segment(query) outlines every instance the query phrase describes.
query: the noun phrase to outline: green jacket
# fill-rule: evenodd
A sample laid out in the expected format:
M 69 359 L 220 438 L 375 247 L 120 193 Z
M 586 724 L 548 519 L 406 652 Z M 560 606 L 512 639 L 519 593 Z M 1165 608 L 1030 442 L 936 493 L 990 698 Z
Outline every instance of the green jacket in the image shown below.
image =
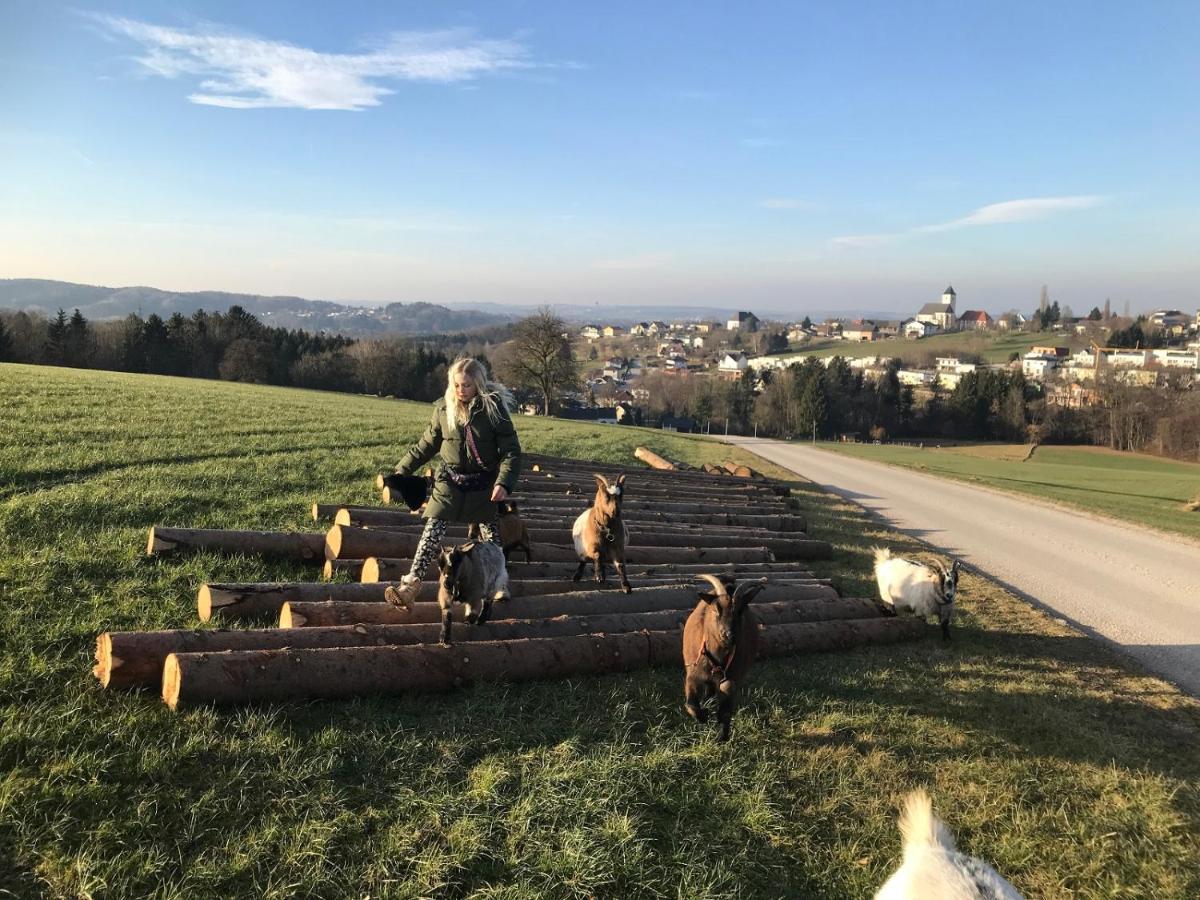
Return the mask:
M 414 474 L 437 454 L 440 463 L 435 472 L 448 464 L 464 474 L 493 470 L 498 471 L 495 483 L 500 484 L 510 493 L 514 491 L 520 474 L 521 448 L 511 419 L 501 403 L 501 417 L 497 423 L 492 422 L 483 403 L 477 398 L 471 402 L 468 427 L 472 429 L 477 451 L 484 464 L 481 468 L 472 457 L 462 428 L 448 419 L 444 397 L 435 401 L 431 422 L 421 437 L 405 454 L 395 470 L 401 474 Z M 491 487 L 477 491 L 464 491 L 442 478 L 437 478 L 432 495 L 423 514 L 425 518 L 436 518 L 460 523 L 497 521 L 497 505 L 490 500 Z

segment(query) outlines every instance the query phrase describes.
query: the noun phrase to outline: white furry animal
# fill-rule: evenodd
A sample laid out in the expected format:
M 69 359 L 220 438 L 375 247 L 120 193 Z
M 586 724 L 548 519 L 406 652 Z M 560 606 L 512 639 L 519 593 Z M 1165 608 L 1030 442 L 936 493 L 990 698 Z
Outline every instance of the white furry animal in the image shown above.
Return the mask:
M 897 613 L 909 613 L 923 618 L 930 615 L 938 615 L 944 639 L 950 640 L 949 626 L 954 610 L 960 564 L 955 560 L 949 572 L 939 564 L 937 568 L 902 558 L 892 556 L 890 549 L 874 547 L 874 571 L 882 603 Z
M 933 813 L 931 799 L 922 788 L 907 795 L 900 817 L 900 829 L 903 840 L 903 863 L 875 894 L 875 900 L 1024 900 L 1012 885 L 983 860 L 957 852 L 952 834 Z

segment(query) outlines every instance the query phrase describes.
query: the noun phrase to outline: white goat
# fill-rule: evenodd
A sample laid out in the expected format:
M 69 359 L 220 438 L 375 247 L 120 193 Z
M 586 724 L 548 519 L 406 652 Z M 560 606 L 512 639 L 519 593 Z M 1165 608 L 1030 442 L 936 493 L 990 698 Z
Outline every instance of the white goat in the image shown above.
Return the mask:
M 1024 900 L 1015 888 L 984 861 L 957 851 L 952 834 L 933 813 L 930 797 L 922 788 L 907 795 L 900 817 L 900 829 L 903 840 L 903 863 L 875 894 L 875 900 Z
M 956 560 L 948 572 L 939 562 L 936 568 L 906 559 L 892 556 L 890 549 L 874 547 L 874 571 L 882 603 L 895 613 L 906 612 L 923 618 L 930 615 L 938 615 L 944 639 L 950 640 L 949 625 L 954 611 L 960 563 Z

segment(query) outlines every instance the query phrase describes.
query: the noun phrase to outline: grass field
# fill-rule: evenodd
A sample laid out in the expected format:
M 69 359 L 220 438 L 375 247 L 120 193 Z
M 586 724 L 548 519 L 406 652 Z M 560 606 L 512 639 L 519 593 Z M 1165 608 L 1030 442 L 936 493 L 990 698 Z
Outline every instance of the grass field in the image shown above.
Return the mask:
M 1028 445 L 986 445 L 951 447 L 916 447 L 885 445 L 829 443 L 820 446 L 844 454 L 897 465 L 1053 501 L 1095 513 L 1190 537 L 1200 539 L 1200 512 L 1189 512 L 1184 504 L 1200 494 L 1200 464 L 1189 463 L 1092 447 L 1040 446 L 1028 460 Z
M 168 712 L 154 693 L 105 694 L 89 675 L 94 638 L 103 629 L 196 627 L 195 588 L 201 581 L 312 578 L 300 565 L 206 555 L 156 561 L 142 555 L 149 524 L 308 529 L 311 501 L 372 502 L 372 474 L 393 463 L 427 418 L 427 406 L 371 398 L 200 381 L 0 365 L 0 595 L 0 896 L 48 897 L 859 898 L 870 895 L 899 860 L 895 807 L 905 790 L 927 784 L 963 848 L 992 860 L 1029 898 L 1195 898 L 1200 893 L 1200 711 L 1165 683 L 1129 669 L 1121 658 L 974 575 L 964 576 L 955 642 L 943 645 L 933 624 L 922 642 L 759 663 L 728 745 L 682 716 L 682 669 L 518 685 L 480 685 L 454 694 Z M 869 595 L 869 544 L 919 549 L 910 539 L 884 531 L 858 509 L 809 486 L 797 489 L 814 533 L 835 543 L 835 557 L 813 565 L 850 595 Z M 624 462 L 638 443 L 692 461 L 724 459 L 731 451 L 699 439 L 640 430 L 521 419 L 517 424 L 527 449 Z
M 957 353 L 979 354 L 987 363 L 1007 362 L 1013 352 L 1023 354 L 1036 345 L 1065 345 L 1070 343 L 1071 336 L 1053 332 L 1020 333 L 967 331 L 939 334 L 920 339 L 893 338 L 867 343 L 851 343 L 839 340 L 817 341 L 796 347 L 788 352 L 821 357 L 838 355 L 849 358 L 871 356 L 897 357 L 910 362 L 932 353 L 938 355 L 953 355 Z

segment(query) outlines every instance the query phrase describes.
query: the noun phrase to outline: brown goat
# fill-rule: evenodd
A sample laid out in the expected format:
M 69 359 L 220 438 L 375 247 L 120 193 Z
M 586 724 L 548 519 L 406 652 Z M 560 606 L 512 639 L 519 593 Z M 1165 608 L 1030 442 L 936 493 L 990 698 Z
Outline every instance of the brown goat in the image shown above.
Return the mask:
M 499 516 L 497 525 L 499 541 L 507 561 L 511 552 L 520 548 L 524 553 L 527 562 L 532 561 L 531 544 L 526 526 L 520 517 L 517 503 L 511 499 L 499 502 Z M 469 540 L 482 540 L 478 523 L 470 523 L 467 535 Z
M 626 575 L 624 557 L 625 547 L 628 540 L 628 530 L 621 516 L 624 484 L 626 477 L 623 473 L 611 485 L 602 474 L 594 474 L 597 490 L 592 505 L 577 517 L 572 528 L 573 543 L 580 562 L 572 580 L 579 581 L 589 560 L 594 564 L 595 580 L 601 583 L 606 582 L 606 563 L 611 560 L 617 573 L 623 592 L 628 594 L 632 590 Z
M 737 686 L 743 680 L 754 660 L 758 644 L 758 619 L 747 605 L 766 585 L 765 579 L 738 584 L 730 597 L 731 580 L 727 583 L 712 575 L 701 575 L 713 588 L 713 592 L 700 592 L 700 601 L 685 623 L 683 638 L 683 655 L 685 667 L 685 711 L 699 722 L 706 722 L 709 715 L 702 705 L 714 695 L 718 698 L 716 712 L 722 741 L 729 739 Z

